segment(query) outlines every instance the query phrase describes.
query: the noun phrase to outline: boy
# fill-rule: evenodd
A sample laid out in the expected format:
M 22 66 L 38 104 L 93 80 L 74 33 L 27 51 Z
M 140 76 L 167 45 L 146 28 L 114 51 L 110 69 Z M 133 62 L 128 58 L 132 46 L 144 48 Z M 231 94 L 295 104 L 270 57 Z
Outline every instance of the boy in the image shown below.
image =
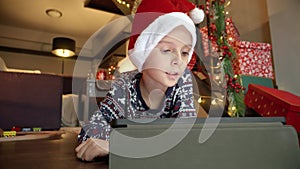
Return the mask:
M 77 157 L 85 161 L 90 161 L 97 157 L 106 156 L 109 152 L 109 138 L 110 128 L 109 124 L 113 119 L 124 118 L 132 119 L 137 118 L 167 118 L 174 117 L 179 118 L 194 117 L 198 116 L 194 107 L 193 96 L 192 79 L 187 66 L 192 56 L 194 47 L 196 43 L 196 29 L 193 20 L 185 13 L 191 10 L 197 10 L 194 5 L 186 0 L 160 0 L 156 3 L 151 0 L 143 0 L 137 9 L 137 13 L 134 18 L 132 29 L 132 35 L 129 42 L 129 58 L 138 70 L 124 73 L 113 84 L 105 99 L 100 104 L 99 111 L 95 112 L 91 118 L 90 123 L 84 126 L 79 136 L 80 145 L 75 149 L 77 153 Z M 200 21 L 202 21 L 204 14 L 200 10 Z M 152 13 L 138 14 L 149 10 Z M 158 7 L 157 3 L 161 4 L 163 8 Z

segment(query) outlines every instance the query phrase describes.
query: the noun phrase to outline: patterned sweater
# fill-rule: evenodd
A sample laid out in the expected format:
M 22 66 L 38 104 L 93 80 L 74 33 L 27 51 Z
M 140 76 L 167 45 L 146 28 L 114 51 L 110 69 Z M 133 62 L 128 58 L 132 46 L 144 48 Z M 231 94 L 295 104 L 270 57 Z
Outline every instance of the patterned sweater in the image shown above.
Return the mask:
M 100 103 L 99 108 L 91 117 L 89 123 L 84 125 L 78 137 L 80 143 L 91 137 L 100 139 L 109 140 L 109 135 L 111 129 L 109 123 L 115 119 L 125 118 L 129 119 L 140 118 L 177 118 L 196 117 L 196 111 L 194 107 L 193 92 L 192 79 L 191 72 L 187 69 L 174 87 L 169 87 L 165 93 L 165 99 L 161 109 L 155 110 L 150 110 L 143 99 L 141 93 L 139 83 L 143 74 L 136 71 L 122 73 L 118 79 L 114 81 L 110 90 L 103 101 Z

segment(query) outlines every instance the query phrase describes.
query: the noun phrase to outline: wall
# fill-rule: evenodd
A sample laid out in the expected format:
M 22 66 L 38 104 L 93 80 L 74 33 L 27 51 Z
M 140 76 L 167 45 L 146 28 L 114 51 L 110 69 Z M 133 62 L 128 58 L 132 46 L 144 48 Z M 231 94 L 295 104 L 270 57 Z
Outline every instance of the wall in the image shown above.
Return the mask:
M 68 75 L 72 75 L 74 65 L 76 61 L 75 59 L 64 59 L 64 63 L 62 63 L 62 58 L 57 57 L 53 56 L 49 56 L 33 54 L 23 53 L 19 53 L 11 51 L 7 51 L 3 50 L 5 51 L 0 51 L 0 57 L 5 61 L 8 68 L 27 69 L 37 69 L 44 73 L 51 73 Z M 4 25 L 0 25 L 0 46 L 16 48 L 21 49 L 26 49 L 47 53 L 49 55 L 52 47 L 52 39 L 57 36 L 62 36 L 64 35 L 59 35 L 48 32 L 39 31 L 9 26 Z M 81 49 L 80 46 L 86 41 L 83 38 L 79 39 L 80 38 L 69 37 L 76 40 L 76 53 L 78 54 Z
M 73 71 L 73 68 L 76 60 L 72 59 L 66 59 L 62 60 L 62 58 L 56 57 L 50 57 L 38 55 L 19 53 L 0 51 L 0 57 L 5 61 L 7 68 L 24 69 L 35 70 L 39 70 L 43 73 L 52 73 L 57 74 L 72 75 Z
M 280 89 L 288 91 L 300 96 L 300 79 L 299 81 L 300 65 L 299 67 L 300 60 L 299 56 L 300 52 L 300 47 L 299 49 L 300 41 L 300 36 L 299 32 L 300 28 L 300 21 L 299 23 L 300 14 L 299 10 L 300 4 L 299 0 L 267 0 L 268 6 L 269 17 L 270 23 L 271 37 L 273 48 L 273 54 L 276 77 L 277 84 Z
M 225 10 L 229 12 L 229 16 L 233 18 L 232 19 L 240 34 L 240 39 L 242 40 L 254 42 L 262 42 L 269 43 L 271 42 L 270 37 L 269 25 L 269 21 L 267 9 L 267 5 L 266 0 L 231 0 L 231 4 Z
M 0 46 L 6 47 L 10 47 L 20 49 L 28 49 L 34 51 L 41 54 L 20 53 L 15 51 L 5 51 L 4 49 L 0 50 L 0 56 L 6 63 L 8 68 L 25 69 L 35 69 L 39 70 L 43 73 L 49 73 L 62 74 L 67 76 L 71 76 L 75 73 L 77 77 L 78 76 L 86 76 L 88 71 L 91 67 L 91 61 L 85 60 L 94 55 L 93 53 L 98 52 L 99 46 L 104 44 L 101 38 L 81 38 L 81 39 L 72 37 L 76 42 L 76 54 L 80 59 L 65 58 L 65 59 L 51 55 L 52 41 L 53 37 L 60 36 L 66 37 L 63 35 L 57 35 L 47 32 L 33 30 L 2 25 L 0 23 Z M 125 56 L 125 44 L 114 51 L 111 55 Z M 43 55 L 44 52 L 48 55 Z M 75 67 L 77 70 L 74 72 Z M 97 67 L 94 64 L 93 67 Z M 115 37 L 111 35 L 110 37 Z

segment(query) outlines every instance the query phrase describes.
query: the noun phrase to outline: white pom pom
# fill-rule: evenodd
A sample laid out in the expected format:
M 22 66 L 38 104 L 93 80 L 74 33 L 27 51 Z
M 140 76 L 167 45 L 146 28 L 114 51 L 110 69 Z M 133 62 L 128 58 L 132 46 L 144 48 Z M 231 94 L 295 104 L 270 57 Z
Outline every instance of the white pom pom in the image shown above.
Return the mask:
M 205 14 L 204 16 L 204 11 L 198 8 L 195 8 L 189 12 L 189 15 L 195 24 L 201 23 L 203 21 Z

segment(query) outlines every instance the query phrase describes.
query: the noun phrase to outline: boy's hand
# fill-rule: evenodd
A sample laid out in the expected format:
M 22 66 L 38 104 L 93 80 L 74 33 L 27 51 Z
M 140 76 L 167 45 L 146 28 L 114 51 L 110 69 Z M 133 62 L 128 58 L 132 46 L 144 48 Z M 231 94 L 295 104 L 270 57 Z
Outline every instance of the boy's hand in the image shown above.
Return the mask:
M 103 157 L 109 154 L 109 142 L 105 140 L 90 138 L 87 141 L 83 142 L 77 147 L 75 149 L 77 158 L 78 158 L 84 161 L 91 161 L 96 157 Z

